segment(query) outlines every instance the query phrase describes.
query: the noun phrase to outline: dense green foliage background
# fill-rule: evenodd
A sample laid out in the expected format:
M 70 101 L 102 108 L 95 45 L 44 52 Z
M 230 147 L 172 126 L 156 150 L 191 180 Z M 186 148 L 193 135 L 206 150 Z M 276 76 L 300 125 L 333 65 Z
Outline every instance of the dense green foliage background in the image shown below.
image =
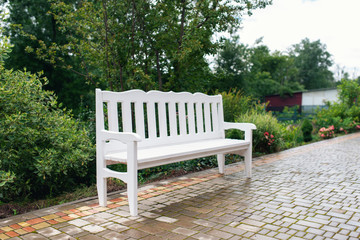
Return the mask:
M 91 176 L 89 168 L 93 161 L 94 146 L 88 135 L 86 128 L 66 112 L 58 108 L 55 95 L 42 89 L 45 79 L 41 79 L 38 75 L 23 71 L 17 71 L 1 69 L 0 74 L 0 166 L 2 178 L 0 193 L 1 202 L 19 198 L 37 198 L 60 193 L 65 190 L 72 190 L 78 183 L 91 182 Z
M 253 98 L 262 99 L 265 95 L 276 94 L 291 94 L 296 91 L 308 89 L 335 87 L 335 82 L 332 73 L 329 69 L 332 65 L 331 55 L 319 40 L 313 42 L 307 39 L 291 46 L 288 52 L 271 52 L 267 46 L 263 45 L 260 39 L 251 46 L 242 44 L 238 36 L 233 35 L 240 26 L 242 17 L 257 8 L 266 7 L 271 1 L 238 0 L 231 2 L 182 0 L 170 1 L 129 0 L 125 1 L 105 0 L 100 1 L 86 0 L 81 1 L 77 0 L 39 0 L 36 5 L 32 0 L 0 0 L 2 4 L 7 4 L 10 12 L 5 29 L 15 47 L 6 63 L 6 67 L 21 70 L 25 68 L 32 72 L 44 71 L 44 75 L 49 79 L 49 83 L 45 88 L 54 90 L 63 104 L 77 113 L 82 106 L 93 106 L 91 95 L 95 87 L 120 91 L 135 88 L 147 90 L 153 89 L 213 93 L 217 90 L 226 92 L 233 88 L 244 91 Z M 218 37 L 220 32 L 231 33 L 229 38 Z

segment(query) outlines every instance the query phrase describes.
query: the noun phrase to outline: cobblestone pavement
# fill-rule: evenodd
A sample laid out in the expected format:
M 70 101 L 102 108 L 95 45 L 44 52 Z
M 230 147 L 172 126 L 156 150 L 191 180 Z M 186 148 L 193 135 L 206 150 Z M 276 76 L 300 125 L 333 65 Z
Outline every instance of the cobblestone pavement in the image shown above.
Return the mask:
M 125 193 L 111 195 L 108 208 L 98 207 L 96 199 L 67 204 L 6 219 L 0 220 L 0 239 L 85 239 L 89 240 L 104 239 L 253 239 L 265 240 L 282 239 L 360 239 L 360 133 L 299 147 L 279 153 L 254 159 L 253 178 L 250 180 L 245 178 L 242 163 L 227 166 L 225 175 L 218 175 L 214 169 L 142 187 L 139 193 L 139 203 L 140 213 L 138 217 L 129 217 Z

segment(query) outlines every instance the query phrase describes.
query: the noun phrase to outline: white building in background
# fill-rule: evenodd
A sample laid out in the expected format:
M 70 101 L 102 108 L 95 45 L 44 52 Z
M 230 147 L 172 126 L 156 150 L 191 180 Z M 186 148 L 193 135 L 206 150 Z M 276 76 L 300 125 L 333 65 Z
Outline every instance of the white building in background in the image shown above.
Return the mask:
M 304 113 L 312 113 L 318 108 L 322 108 L 326 106 L 326 102 L 337 102 L 339 101 L 338 94 L 338 90 L 335 88 L 332 89 L 328 89 L 310 90 L 302 93 L 302 101 L 301 105 L 303 114 Z

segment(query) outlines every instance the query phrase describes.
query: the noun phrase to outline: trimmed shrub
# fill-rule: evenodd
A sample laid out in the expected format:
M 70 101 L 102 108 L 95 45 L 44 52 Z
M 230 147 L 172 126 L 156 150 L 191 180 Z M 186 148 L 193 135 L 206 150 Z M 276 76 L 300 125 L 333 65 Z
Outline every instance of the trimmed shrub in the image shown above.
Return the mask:
M 238 90 L 234 89 L 227 92 L 223 92 L 221 93 L 223 101 L 224 115 L 224 120 L 228 122 L 234 122 L 237 116 L 238 116 L 245 113 L 253 107 L 252 98 L 248 96 L 245 96 L 241 90 Z M 216 92 L 217 95 L 220 92 Z
M 330 126 L 334 126 L 334 133 L 338 133 L 342 132 L 347 133 L 353 132 L 358 130 L 356 126 L 360 124 L 360 106 L 353 105 L 352 107 L 348 107 L 343 103 L 329 103 L 327 109 L 323 109 L 317 112 L 315 117 L 314 122 L 318 130 L 322 128 L 327 128 Z
M 88 136 L 88 133 L 80 123 L 72 118 L 70 114 L 59 108 L 56 98 L 52 92 L 42 90 L 43 82 L 47 81 L 36 74 L 31 74 L 25 71 L 16 71 L 1 69 L 0 74 L 0 157 L 1 181 L 0 185 L 4 184 L 5 188 L 0 188 L 0 197 L 3 202 L 29 197 L 34 198 L 57 194 L 63 191 L 72 189 L 80 182 L 85 182 L 84 177 L 88 180 L 89 166 L 93 163 L 94 147 Z
M 302 124 L 301 129 L 303 134 L 303 138 L 305 142 L 309 142 L 312 141 L 312 135 L 313 127 L 309 119 L 305 119 Z
M 340 103 L 327 103 L 327 109 L 323 109 L 317 112 L 316 116 L 314 121 L 318 129 L 326 129 L 331 126 L 333 126 L 333 131 L 336 133 L 342 132 L 347 133 L 357 131 L 360 123 L 360 103 L 359 99 L 360 89 L 360 85 L 354 80 L 347 80 L 343 79 L 338 87 L 340 100 Z
M 239 116 L 236 120 L 238 122 L 244 122 L 253 123 L 256 125 L 257 129 L 253 131 L 253 151 L 257 153 L 270 153 L 279 151 L 296 145 L 298 132 L 299 132 L 298 128 L 294 126 L 293 127 L 289 127 L 281 123 L 273 116 L 271 112 L 265 112 L 262 106 L 258 104 L 256 108 L 251 110 L 246 113 Z M 226 136 L 234 136 L 234 133 L 230 133 Z

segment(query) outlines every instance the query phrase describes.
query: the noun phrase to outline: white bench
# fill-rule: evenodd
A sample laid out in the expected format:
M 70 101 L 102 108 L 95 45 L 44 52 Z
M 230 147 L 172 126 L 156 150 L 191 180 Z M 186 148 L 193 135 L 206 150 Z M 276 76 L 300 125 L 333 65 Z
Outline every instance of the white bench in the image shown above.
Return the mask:
M 247 177 L 251 177 L 252 147 L 252 130 L 256 128 L 254 124 L 248 123 L 228 123 L 223 121 L 223 108 L 221 95 L 211 96 L 200 93 L 193 94 L 185 92 L 179 93 L 169 92 L 132 90 L 124 92 L 113 92 L 96 89 L 96 142 L 97 174 L 97 187 L 100 206 L 107 206 L 107 191 L 106 178 L 115 177 L 127 183 L 127 191 L 130 213 L 133 217 L 137 215 L 137 191 L 138 185 L 137 170 L 207 156 L 216 155 L 220 173 L 224 173 L 225 154 L 232 153 L 245 156 L 245 171 Z M 224 130 L 233 128 L 245 131 L 245 140 L 225 139 Z M 119 172 L 108 169 L 106 165 L 116 163 L 127 164 L 127 172 Z

